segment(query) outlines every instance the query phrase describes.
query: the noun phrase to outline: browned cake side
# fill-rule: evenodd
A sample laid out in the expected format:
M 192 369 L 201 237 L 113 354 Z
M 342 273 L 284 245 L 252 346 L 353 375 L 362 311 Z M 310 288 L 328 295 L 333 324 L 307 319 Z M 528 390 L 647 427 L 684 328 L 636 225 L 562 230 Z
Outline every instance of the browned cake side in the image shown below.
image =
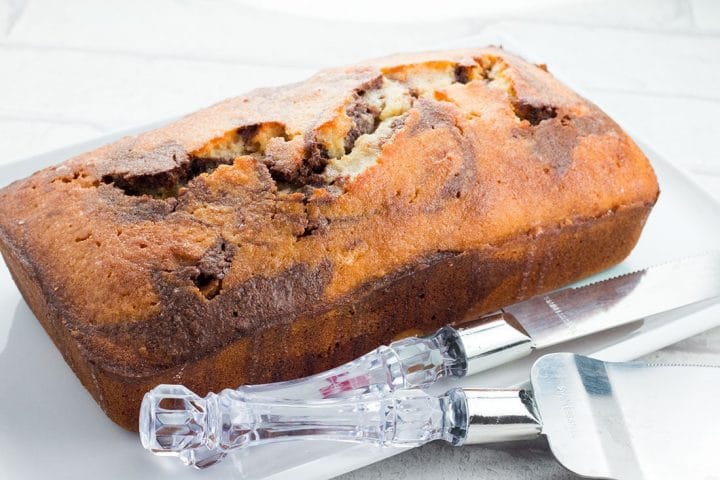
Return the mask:
M 422 332 L 564 285 L 621 261 L 633 249 L 659 190 L 648 160 L 622 130 L 595 106 L 570 91 L 544 70 L 494 48 L 397 56 L 322 72 L 303 83 L 251 92 L 186 117 L 166 127 L 117 142 L 39 172 L 0 191 L 0 248 L 23 296 L 85 386 L 115 423 L 135 431 L 141 395 L 158 383 L 184 383 L 201 394 L 240 384 L 295 378 L 334 366 L 404 334 Z

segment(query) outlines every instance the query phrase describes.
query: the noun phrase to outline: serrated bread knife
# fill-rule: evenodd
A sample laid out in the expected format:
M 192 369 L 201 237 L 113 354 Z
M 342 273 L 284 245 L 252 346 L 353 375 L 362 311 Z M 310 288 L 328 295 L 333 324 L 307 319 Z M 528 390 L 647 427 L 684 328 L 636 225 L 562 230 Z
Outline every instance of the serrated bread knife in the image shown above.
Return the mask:
M 446 326 L 430 337 L 410 337 L 379 348 L 355 360 L 323 373 L 293 381 L 240 387 L 244 392 L 276 398 L 331 398 L 355 396 L 372 392 L 381 393 L 410 388 L 425 388 L 444 376 L 457 378 L 483 371 L 525 356 L 533 351 L 640 320 L 653 315 L 713 299 L 720 299 L 720 253 L 712 253 L 648 268 L 577 288 L 567 288 L 511 305 L 496 313 L 456 326 Z
M 628 480 L 661 480 L 718 478 L 720 458 L 717 453 L 720 423 L 715 399 L 720 398 L 720 368 L 705 366 L 656 366 L 639 363 L 610 363 L 568 353 L 559 353 L 542 356 L 532 367 L 530 388 L 494 390 L 456 387 L 437 397 L 420 390 L 401 390 L 387 394 L 325 400 L 288 400 L 254 397 L 241 391 L 231 390 L 201 398 L 182 386 L 160 385 L 165 403 L 144 404 L 141 414 L 141 437 L 145 448 L 166 455 L 178 455 L 185 449 L 202 448 L 217 452 L 227 452 L 260 444 L 295 440 L 326 439 L 393 446 L 418 446 L 434 440 L 443 440 L 457 445 L 532 439 L 544 434 L 557 460 L 568 469 L 583 476 Z

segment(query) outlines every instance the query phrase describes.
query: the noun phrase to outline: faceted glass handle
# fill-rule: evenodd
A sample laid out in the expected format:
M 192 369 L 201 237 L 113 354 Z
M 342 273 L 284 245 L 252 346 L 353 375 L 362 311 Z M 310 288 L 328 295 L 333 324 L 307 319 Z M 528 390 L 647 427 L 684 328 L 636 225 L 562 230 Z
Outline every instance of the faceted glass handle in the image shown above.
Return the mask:
M 427 338 L 410 337 L 379 348 L 355 360 L 325 372 L 296 380 L 266 384 L 241 386 L 234 392 L 244 398 L 263 399 L 287 399 L 302 400 L 344 398 L 358 398 L 367 394 L 383 395 L 401 389 L 427 387 L 443 376 L 464 376 L 466 369 L 462 347 L 456 330 L 450 327 L 444 327 L 431 337 Z M 225 451 L 205 445 L 194 447 L 183 445 L 179 455 L 184 463 L 201 468 L 217 463 L 225 456 Z M 177 390 L 177 399 L 171 391 L 165 391 L 168 395 L 165 401 L 175 403 L 186 397 L 184 390 Z M 190 430 L 197 427 L 194 417 L 188 417 L 184 428 Z M 166 418 L 171 414 L 165 411 L 162 418 Z M 179 389 L 184 387 L 165 387 Z
M 218 395 L 210 394 L 203 399 L 182 386 L 160 385 L 147 394 L 142 402 L 140 432 L 143 446 L 157 454 L 183 457 L 187 461 L 189 456 L 197 456 L 199 452 L 208 454 L 193 462 L 195 466 L 204 467 L 204 462 L 214 463 L 228 451 L 264 443 L 309 439 L 320 439 L 400 446 L 416 446 L 438 439 L 461 445 L 467 432 L 468 419 L 466 398 L 462 389 L 454 389 L 441 396 L 432 396 L 418 390 L 408 390 L 382 396 L 311 401 L 256 398 L 237 390 L 226 390 Z
M 458 347 L 456 331 L 450 327 L 445 327 L 429 338 L 410 337 L 379 348 L 353 361 L 322 373 L 296 380 L 259 385 L 247 385 L 236 389 L 248 396 L 293 399 L 319 399 L 356 397 L 370 393 L 384 394 L 398 389 L 417 388 L 424 388 L 434 383 L 439 378 L 446 375 L 459 376 L 464 375 L 462 350 Z

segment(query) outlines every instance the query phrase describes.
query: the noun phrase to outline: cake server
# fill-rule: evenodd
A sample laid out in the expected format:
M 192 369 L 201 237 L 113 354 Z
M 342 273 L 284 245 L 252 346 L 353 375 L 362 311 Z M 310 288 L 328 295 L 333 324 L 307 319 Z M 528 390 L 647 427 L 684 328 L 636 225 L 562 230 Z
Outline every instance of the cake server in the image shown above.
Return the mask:
M 375 392 L 381 393 L 410 388 L 425 388 L 444 376 L 463 377 L 503 364 L 530 354 L 533 350 L 550 346 L 643 319 L 652 315 L 720 297 L 720 253 L 712 253 L 637 271 L 578 288 L 569 288 L 533 298 L 507 307 L 496 313 L 484 316 L 458 326 L 446 326 L 430 337 L 409 337 L 379 348 L 355 360 L 325 372 L 297 380 L 260 385 L 248 385 L 239 388 L 248 394 L 299 399 L 349 397 Z
M 204 447 L 218 451 L 240 449 L 263 443 L 315 439 L 359 442 L 390 446 L 417 446 L 435 440 L 444 440 L 454 445 L 489 443 L 530 439 L 545 435 L 557 460 L 569 470 L 584 476 L 619 479 L 711 478 L 720 468 L 720 458 L 716 452 L 720 423 L 715 400 L 720 397 L 720 368 L 706 366 L 650 365 L 639 363 L 610 363 L 568 353 L 541 356 L 531 370 L 531 388 L 498 390 L 454 388 L 439 396 L 430 395 L 421 390 L 401 390 L 383 395 L 309 401 L 260 398 L 235 390 L 227 390 L 201 398 L 182 386 L 160 385 L 142 404 L 140 431 L 143 447 L 159 454 L 178 455 L 184 450 Z

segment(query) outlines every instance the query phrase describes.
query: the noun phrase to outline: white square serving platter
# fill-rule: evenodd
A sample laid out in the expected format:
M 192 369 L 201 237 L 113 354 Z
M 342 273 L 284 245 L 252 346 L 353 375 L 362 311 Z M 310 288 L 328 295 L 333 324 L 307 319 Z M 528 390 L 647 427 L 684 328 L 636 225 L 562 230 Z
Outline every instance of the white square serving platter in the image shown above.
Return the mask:
M 0 267 L 0 302 L 7 314 L 0 318 L 0 479 L 102 479 L 174 480 L 236 478 L 329 478 L 391 456 L 401 450 L 322 442 L 284 444 L 254 449 L 205 471 L 195 471 L 182 466 L 176 459 L 155 457 L 143 450 L 137 436 L 116 426 L 103 413 L 73 374 L 21 297 L 3 263 Z M 652 151 L 649 145 L 640 143 L 658 174 L 662 192 L 638 245 L 630 257 L 621 264 L 587 281 L 592 281 L 656 264 L 720 248 L 720 205 L 682 173 Z M 629 360 L 661 348 L 720 324 L 720 304 L 678 318 L 672 315 L 663 315 L 600 335 L 563 345 L 553 350 L 590 354 L 606 360 Z M 40 169 L 134 132 L 124 132 L 12 163 L 0 166 L 0 186 Z M 445 381 L 435 389 L 442 390 L 452 385 L 505 387 L 525 382 L 533 357 L 453 383 Z

